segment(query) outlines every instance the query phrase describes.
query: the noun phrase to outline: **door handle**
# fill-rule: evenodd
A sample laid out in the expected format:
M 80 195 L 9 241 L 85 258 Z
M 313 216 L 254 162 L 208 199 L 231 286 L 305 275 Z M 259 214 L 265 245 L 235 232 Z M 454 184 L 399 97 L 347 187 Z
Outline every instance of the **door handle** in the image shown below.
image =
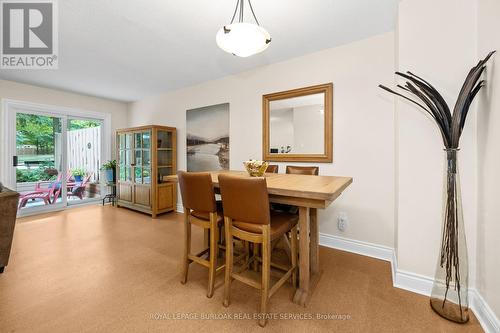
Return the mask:
M 13 165 L 14 167 L 18 166 L 18 156 L 13 156 Z

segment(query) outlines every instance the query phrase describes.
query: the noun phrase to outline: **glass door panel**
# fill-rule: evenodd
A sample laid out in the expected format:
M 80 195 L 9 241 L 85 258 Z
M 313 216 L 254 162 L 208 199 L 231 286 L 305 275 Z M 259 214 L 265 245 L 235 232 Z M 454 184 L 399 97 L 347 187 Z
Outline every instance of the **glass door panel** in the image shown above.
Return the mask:
M 134 181 L 136 183 L 141 184 L 142 182 L 142 168 L 137 166 L 133 168 L 135 169 Z
M 132 134 L 125 134 L 125 149 L 131 149 L 132 147 Z
M 157 135 L 158 137 L 157 141 L 157 145 L 159 149 L 165 149 L 172 148 L 172 134 L 171 132 L 163 131 L 159 130 Z
M 64 156 L 63 147 L 63 118 L 34 113 L 16 112 L 16 156 L 14 160 L 14 165 L 16 173 L 16 186 L 21 195 L 19 208 L 21 213 L 34 213 L 38 211 L 45 211 L 60 207 L 65 205 L 64 189 L 65 177 L 63 160 Z
M 147 131 L 142 133 L 142 148 L 149 149 L 151 147 L 150 144 L 151 139 L 151 135 L 150 131 Z
M 173 145 L 172 132 L 164 130 L 157 130 L 157 153 L 158 175 L 158 181 L 159 183 L 163 182 L 163 177 L 173 174 L 173 149 L 172 151 Z
M 125 160 L 126 162 L 125 145 L 125 135 L 120 133 L 119 138 L 119 145 L 118 149 L 119 163 L 118 168 L 119 166 L 119 181 L 126 181 L 126 165 Z
M 142 157 L 143 151 L 140 149 L 136 149 L 135 152 L 135 166 L 141 166 L 142 164 Z
M 142 163 L 145 166 L 147 166 L 151 164 L 151 157 L 150 150 L 143 150 Z
M 166 166 L 170 167 L 172 164 L 172 151 L 170 150 L 158 150 L 158 166 L 161 167 L 161 166 L 168 167 Z
M 134 136 L 134 146 L 137 150 L 137 148 L 141 148 L 142 146 L 142 133 L 135 133 Z
M 105 193 L 105 186 L 101 185 L 100 176 L 100 169 L 103 163 L 101 157 L 102 137 L 102 121 L 94 119 L 74 119 L 68 119 L 67 126 L 67 168 L 70 174 L 67 185 L 67 198 L 69 204 L 76 204 L 91 200 L 96 200 L 101 198 Z
M 163 177 L 165 176 L 172 175 L 172 167 L 158 167 L 158 181 L 159 183 L 163 182 Z
M 151 179 L 150 172 L 151 174 L 150 168 L 143 168 L 142 177 L 143 175 L 143 183 L 146 184 L 151 184 Z

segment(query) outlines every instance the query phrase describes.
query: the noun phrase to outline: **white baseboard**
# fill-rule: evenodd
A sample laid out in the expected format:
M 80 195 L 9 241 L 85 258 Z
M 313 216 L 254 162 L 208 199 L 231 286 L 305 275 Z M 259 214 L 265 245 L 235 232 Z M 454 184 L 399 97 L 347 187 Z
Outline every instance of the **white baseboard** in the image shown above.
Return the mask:
M 470 295 L 470 299 L 471 307 L 476 317 L 480 323 L 485 332 L 490 333 L 495 333 L 500 332 L 500 320 L 495 314 L 481 295 L 476 289 L 472 289 Z
M 433 282 L 433 278 L 403 270 L 397 269 L 397 264 L 392 267 L 396 269 L 393 272 L 393 283 L 394 287 L 400 288 L 420 294 L 427 296 L 430 296 L 432 289 Z
M 392 248 L 361 241 L 354 240 L 338 236 L 320 233 L 320 245 L 345 251 L 367 256 L 390 262 L 392 261 L 394 251 Z
M 180 213 L 184 213 L 184 210 L 182 204 L 177 203 L 176 212 Z
M 321 233 L 320 236 L 320 244 L 324 246 L 388 261 L 391 263 L 391 267 L 393 280 L 393 286 L 402 289 L 417 293 L 426 296 L 430 296 L 432 290 L 433 278 L 399 269 L 397 267 L 397 259 L 394 249 L 389 247 L 374 244 Z M 490 333 L 495 333 L 500 332 L 500 322 L 498 318 L 480 294 L 476 289 L 469 289 L 469 305 L 485 332 Z

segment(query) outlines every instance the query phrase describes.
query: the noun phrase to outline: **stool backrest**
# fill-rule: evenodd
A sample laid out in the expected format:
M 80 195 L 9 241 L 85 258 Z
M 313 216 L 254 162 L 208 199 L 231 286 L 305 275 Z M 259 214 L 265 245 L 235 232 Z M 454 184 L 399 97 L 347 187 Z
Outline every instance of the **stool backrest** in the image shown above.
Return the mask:
M 312 175 L 318 175 L 319 173 L 319 167 L 315 166 L 286 166 L 286 173 L 289 174 L 293 174 Z
M 192 172 L 178 171 L 177 174 L 184 208 L 194 210 L 192 211 L 211 212 L 217 212 L 214 190 L 210 173 L 202 172 Z
M 270 165 L 272 164 L 268 165 L 267 170 L 266 168 L 266 173 L 278 173 L 279 167 L 278 165 Z
M 242 177 L 220 174 L 218 178 L 219 180 L 219 185 L 223 203 L 224 216 L 228 217 L 236 221 L 250 223 L 265 225 L 270 223 L 270 210 L 267 186 L 265 178 L 259 177 Z

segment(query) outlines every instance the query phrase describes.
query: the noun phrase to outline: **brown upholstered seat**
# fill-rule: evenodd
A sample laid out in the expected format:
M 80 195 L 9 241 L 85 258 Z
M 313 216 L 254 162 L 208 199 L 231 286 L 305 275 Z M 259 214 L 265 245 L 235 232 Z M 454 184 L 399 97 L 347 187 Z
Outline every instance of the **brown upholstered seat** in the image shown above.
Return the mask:
M 270 212 L 269 196 L 267 190 L 266 179 L 259 177 L 237 177 L 220 173 L 219 178 L 219 185 L 223 202 L 226 240 L 226 273 L 225 277 L 224 306 L 229 306 L 231 281 L 235 279 L 261 290 L 261 302 L 260 313 L 266 314 L 268 301 L 272 294 L 291 277 L 293 286 L 296 287 L 297 253 L 297 226 L 298 216 L 293 214 L 278 212 Z M 254 243 L 254 256 L 242 267 L 246 269 L 253 263 L 262 262 L 262 277 L 261 282 L 256 282 L 233 271 L 233 237 L 249 242 Z M 271 289 L 270 286 L 270 266 L 278 266 L 271 262 L 271 241 L 280 238 L 288 232 L 291 232 L 291 263 L 290 268 L 281 266 L 285 273 Z M 264 315 L 259 320 L 259 325 L 265 326 L 268 317 Z M 258 258 L 255 249 L 262 245 L 262 258 Z
M 271 214 L 271 218 L 270 231 L 271 241 L 278 238 L 286 233 L 298 223 L 298 215 L 294 214 L 273 211 Z M 254 233 L 262 234 L 262 229 L 259 224 L 237 221 L 233 220 L 233 226 L 234 226 L 242 230 Z
M 209 173 L 190 173 L 179 170 L 178 177 L 184 209 L 185 240 L 185 244 L 182 267 L 183 271 L 181 283 L 187 283 L 188 270 L 190 262 L 195 262 L 209 268 L 209 276 L 207 297 L 212 297 L 214 292 L 215 276 L 224 266 L 217 267 L 217 262 L 219 235 L 220 230 L 219 225 L 223 220 L 222 209 L 221 205 L 216 203 L 214 189 L 211 177 Z M 208 248 L 198 254 L 191 254 L 191 225 L 193 224 L 202 227 L 205 232 Z M 209 260 L 202 259 L 202 255 L 209 252 Z
M 200 211 L 193 210 L 190 214 L 195 217 L 203 220 L 210 221 L 210 212 Z M 217 216 L 217 222 L 222 224 L 223 220 L 223 213 L 222 204 L 221 200 L 216 202 Z
M 315 166 L 286 166 L 286 173 L 289 174 L 293 174 L 312 175 L 318 175 L 319 173 L 319 167 Z
M 278 173 L 279 169 L 279 167 L 280 166 L 276 165 L 269 164 L 266 170 L 266 173 Z

